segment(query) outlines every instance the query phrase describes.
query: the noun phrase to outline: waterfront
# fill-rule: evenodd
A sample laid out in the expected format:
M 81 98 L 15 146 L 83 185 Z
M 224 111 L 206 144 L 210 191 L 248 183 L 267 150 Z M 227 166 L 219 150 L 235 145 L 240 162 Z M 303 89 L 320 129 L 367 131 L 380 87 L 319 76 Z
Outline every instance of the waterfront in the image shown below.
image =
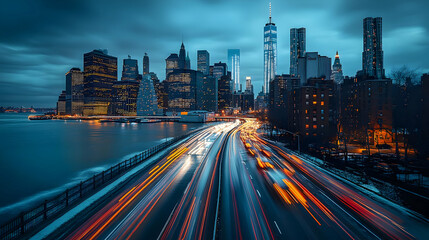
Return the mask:
M 30 202 L 39 201 L 61 191 L 69 185 L 74 184 L 116 163 L 163 141 L 167 138 L 177 136 L 202 125 L 197 123 L 192 124 L 165 122 L 144 124 L 108 123 L 101 123 L 97 121 L 66 121 L 60 120 L 30 121 L 27 114 L 7 113 L 9 114 L 0 114 L 0 130 L 1 134 L 0 155 L 0 168 L 3 172 L 0 176 L 0 219 L 4 220 L 10 213 L 14 214 L 24 209 Z

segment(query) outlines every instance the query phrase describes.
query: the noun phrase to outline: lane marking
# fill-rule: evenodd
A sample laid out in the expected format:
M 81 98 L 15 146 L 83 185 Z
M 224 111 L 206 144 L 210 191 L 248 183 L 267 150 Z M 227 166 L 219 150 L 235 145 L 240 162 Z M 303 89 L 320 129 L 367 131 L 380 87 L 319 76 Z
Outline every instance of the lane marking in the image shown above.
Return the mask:
M 256 190 L 260 198 L 261 198 L 261 195 L 259 191 L 257 190 Z
M 346 211 L 334 201 L 330 198 L 324 193 L 322 192 L 323 195 L 333 203 L 340 209 L 343 211 L 354 220 L 360 225 L 364 228 L 370 233 L 378 239 L 382 239 L 380 238 L 374 233 L 365 226 L 359 221 Z
M 282 236 L 282 233 L 278 225 L 277 225 L 276 221 L 274 221 L 275 225 L 276 225 L 277 229 Z
M 177 202 L 176 204 L 167 220 L 157 239 L 159 240 L 164 231 L 170 220 L 172 216 L 175 211 L 176 208 L 178 204 Z

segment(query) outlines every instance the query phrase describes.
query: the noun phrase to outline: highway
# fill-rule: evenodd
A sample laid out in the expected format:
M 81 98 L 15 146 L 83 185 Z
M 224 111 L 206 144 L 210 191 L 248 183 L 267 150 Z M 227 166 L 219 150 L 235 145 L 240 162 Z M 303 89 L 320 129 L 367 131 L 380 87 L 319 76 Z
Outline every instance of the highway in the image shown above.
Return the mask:
M 53 239 L 427 239 L 429 226 L 427 221 L 413 216 L 385 201 L 379 201 L 362 193 L 352 185 L 336 179 L 323 170 L 306 162 L 292 152 L 265 140 L 257 132 L 258 122 L 250 120 L 242 124 L 238 122 L 223 123 L 206 129 L 192 136 L 149 167 L 106 200 L 60 229 L 48 238 Z
M 214 232 L 215 206 L 217 202 L 218 174 L 214 174 L 219 166 L 218 162 L 212 160 L 217 158 L 219 147 L 227 137 L 227 133 L 239 123 L 224 123 L 202 131 L 191 137 L 184 143 L 173 150 L 165 157 L 149 168 L 136 179 L 130 182 L 108 201 L 88 215 L 89 217 L 60 230 L 49 238 L 56 239 L 145 239 L 211 238 Z
M 359 192 L 352 186 L 337 180 L 288 151 L 266 141 L 256 134 L 257 124 L 253 122 L 248 122 L 234 132 L 228 142 L 223 169 L 222 182 L 221 219 L 220 238 L 225 239 L 396 239 L 428 239 L 428 222 L 398 210 L 391 205 L 376 201 Z

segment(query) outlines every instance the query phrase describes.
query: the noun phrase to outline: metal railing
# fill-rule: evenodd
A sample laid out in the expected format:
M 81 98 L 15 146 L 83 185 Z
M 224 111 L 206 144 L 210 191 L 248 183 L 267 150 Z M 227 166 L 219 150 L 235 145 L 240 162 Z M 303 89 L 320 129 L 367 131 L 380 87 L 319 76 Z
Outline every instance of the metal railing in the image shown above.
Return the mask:
M 22 236 L 26 233 L 47 222 L 46 221 L 54 219 L 69 210 L 71 206 L 73 206 L 82 201 L 113 181 L 130 169 L 136 166 L 165 148 L 185 138 L 198 131 L 208 128 L 207 126 L 189 132 L 181 136 L 176 137 L 156 146 L 150 148 L 136 155 L 113 166 L 108 169 L 98 173 L 61 193 L 28 210 L 24 211 L 14 218 L 6 222 L 0 226 L 0 239 L 5 240 L 14 239 Z

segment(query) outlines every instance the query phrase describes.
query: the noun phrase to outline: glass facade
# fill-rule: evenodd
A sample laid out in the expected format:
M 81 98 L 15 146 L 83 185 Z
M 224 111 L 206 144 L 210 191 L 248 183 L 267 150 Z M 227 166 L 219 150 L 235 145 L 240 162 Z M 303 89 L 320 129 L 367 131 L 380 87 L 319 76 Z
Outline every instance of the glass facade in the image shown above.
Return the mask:
M 199 91 L 201 91 L 202 77 L 202 73 L 198 71 L 186 69 L 177 69 L 168 75 L 167 81 L 168 95 L 168 110 L 178 112 L 184 111 L 197 110 L 197 85 L 201 87 Z
M 264 76 L 263 93 L 267 95 L 269 92 L 269 84 L 271 80 L 273 80 L 276 74 L 277 62 L 277 28 L 274 23 L 271 22 L 271 16 L 270 21 L 265 25 L 264 30 Z
M 368 17 L 363 20 L 363 49 L 362 60 L 363 70 L 367 77 L 373 78 L 380 79 L 384 78 L 385 72 L 383 66 L 383 61 L 382 38 L 382 17 L 371 18 L 373 17 Z
M 197 70 L 203 73 L 203 75 L 209 75 L 210 73 L 210 56 L 208 51 L 206 50 L 198 50 L 197 53 Z
M 204 110 L 214 112 L 216 112 L 218 107 L 218 82 L 215 77 L 211 76 L 204 76 L 202 80 L 202 85 L 200 89 L 197 85 L 197 97 L 200 99 L 196 102 L 199 102 L 199 110 Z
M 233 92 L 238 92 L 240 89 L 240 49 L 228 49 L 228 66 L 230 67 L 231 71 L 231 77 L 233 84 Z
M 112 90 L 112 101 L 109 107 L 109 115 L 128 116 L 136 116 L 136 106 L 137 96 L 139 88 L 139 83 L 136 81 L 119 81 L 114 83 Z
M 135 59 L 131 59 L 130 55 L 129 57 L 128 55 L 128 59 L 124 59 L 123 62 L 123 68 L 121 81 L 137 81 L 139 73 L 138 68 L 138 61 Z

